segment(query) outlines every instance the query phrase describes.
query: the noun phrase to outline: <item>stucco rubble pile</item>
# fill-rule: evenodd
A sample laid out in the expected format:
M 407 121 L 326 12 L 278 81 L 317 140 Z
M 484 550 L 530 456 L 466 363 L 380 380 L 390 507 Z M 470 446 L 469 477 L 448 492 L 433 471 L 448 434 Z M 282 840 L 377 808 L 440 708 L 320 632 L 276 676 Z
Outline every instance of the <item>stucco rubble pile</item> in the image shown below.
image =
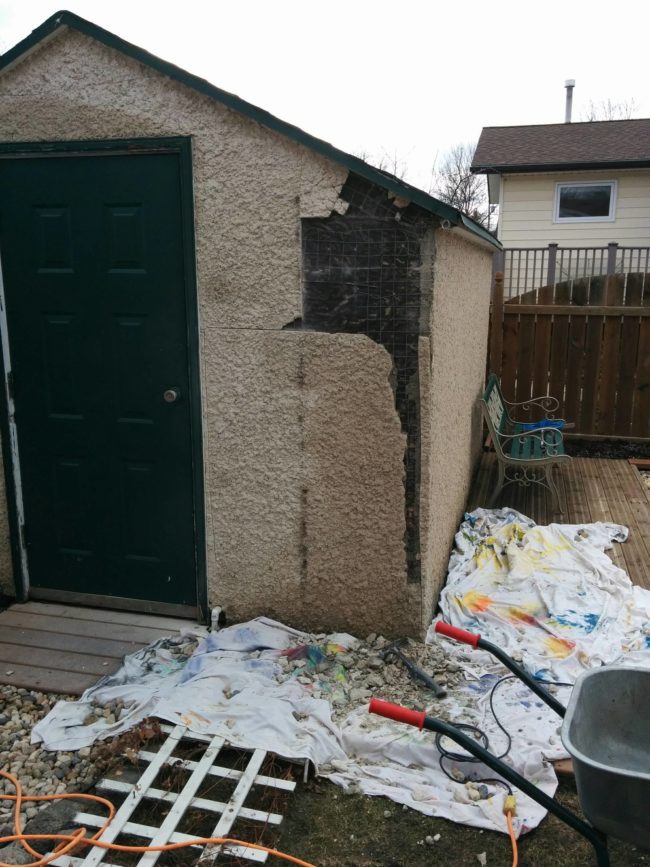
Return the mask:
M 283 672 L 279 677 L 282 682 L 294 677 L 309 690 L 315 699 L 325 699 L 331 704 L 334 718 L 340 722 L 353 710 L 366 703 L 374 696 L 412 707 L 438 713 L 441 707 L 432 692 L 412 678 L 403 665 L 392 655 L 384 659 L 380 653 L 393 643 L 382 636 L 372 633 L 363 642 L 345 637 L 346 646 L 329 641 L 326 635 L 315 635 L 311 645 L 301 645 L 297 640 L 287 654 L 279 657 Z M 417 666 L 436 679 L 441 686 L 452 687 L 457 686 L 462 676 L 460 667 L 456 662 L 446 657 L 438 645 L 428 645 L 410 640 L 399 647 Z

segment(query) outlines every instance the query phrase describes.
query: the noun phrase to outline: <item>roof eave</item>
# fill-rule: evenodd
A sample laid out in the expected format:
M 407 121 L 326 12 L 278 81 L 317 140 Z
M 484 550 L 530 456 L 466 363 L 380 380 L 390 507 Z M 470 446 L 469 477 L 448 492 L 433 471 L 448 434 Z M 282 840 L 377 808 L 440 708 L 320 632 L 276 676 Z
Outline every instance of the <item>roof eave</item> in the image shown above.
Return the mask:
M 104 44 L 213 99 L 268 128 L 339 164 L 358 175 L 396 195 L 407 199 L 418 206 L 455 226 L 464 226 L 481 241 L 485 241 L 485 230 L 454 208 L 418 189 L 373 167 L 359 158 L 349 154 L 229 92 L 225 91 L 169 62 L 162 59 L 71 12 L 63 10 L 55 13 L 23 40 L 0 57 L 0 73 L 10 68 L 45 40 L 50 38 L 62 28 L 69 27 Z M 498 247 L 498 243 L 492 239 L 494 246 Z
M 502 250 L 503 246 L 492 234 L 482 227 L 478 227 L 482 230 L 482 236 L 478 235 L 474 228 L 474 224 L 467 218 L 468 223 L 472 223 L 471 229 L 465 225 L 453 227 L 451 231 L 468 240 L 468 235 L 470 231 L 473 235 L 472 240 L 479 245 L 491 249 L 493 253 L 495 249 Z
M 470 170 L 474 174 L 504 174 L 559 171 L 574 171 L 640 168 L 650 168 L 650 158 L 642 160 L 581 161 L 554 163 L 535 163 L 507 165 L 480 165 L 472 166 Z

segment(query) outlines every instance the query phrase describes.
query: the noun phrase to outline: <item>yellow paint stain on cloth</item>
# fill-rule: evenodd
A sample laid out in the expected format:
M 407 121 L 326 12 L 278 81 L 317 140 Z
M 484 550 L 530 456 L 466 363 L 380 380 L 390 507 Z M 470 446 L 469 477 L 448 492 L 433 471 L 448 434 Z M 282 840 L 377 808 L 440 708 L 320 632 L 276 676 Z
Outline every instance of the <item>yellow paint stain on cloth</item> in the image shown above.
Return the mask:
M 488 595 L 481 594 L 476 591 L 468 591 L 460 600 L 461 605 L 473 613 L 477 613 L 485 611 L 492 605 L 492 599 Z
M 544 644 L 553 656 L 561 659 L 565 658 L 571 654 L 575 647 L 575 642 L 565 639 L 558 638 L 551 636 L 546 638 Z

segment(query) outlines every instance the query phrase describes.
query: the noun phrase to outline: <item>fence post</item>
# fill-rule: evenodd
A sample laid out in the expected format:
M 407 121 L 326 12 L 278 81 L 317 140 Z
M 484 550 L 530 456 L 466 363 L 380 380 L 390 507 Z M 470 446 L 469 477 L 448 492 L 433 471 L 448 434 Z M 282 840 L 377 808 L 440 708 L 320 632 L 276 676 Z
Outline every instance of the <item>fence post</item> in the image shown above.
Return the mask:
M 617 256 L 619 244 L 616 242 L 611 242 L 608 244 L 607 259 L 607 276 L 613 276 L 616 272 L 616 268 Z
M 550 243 L 548 246 L 548 254 L 547 277 L 546 284 L 549 286 L 554 286 L 556 274 L 556 265 L 558 245 L 557 243 Z
M 489 368 L 488 373 L 494 373 L 501 380 L 502 366 L 503 325 L 504 283 L 504 272 L 496 272 L 492 290 L 489 342 Z
M 505 270 L 505 250 L 498 250 L 493 254 L 492 265 L 492 289 L 493 289 L 497 273 Z

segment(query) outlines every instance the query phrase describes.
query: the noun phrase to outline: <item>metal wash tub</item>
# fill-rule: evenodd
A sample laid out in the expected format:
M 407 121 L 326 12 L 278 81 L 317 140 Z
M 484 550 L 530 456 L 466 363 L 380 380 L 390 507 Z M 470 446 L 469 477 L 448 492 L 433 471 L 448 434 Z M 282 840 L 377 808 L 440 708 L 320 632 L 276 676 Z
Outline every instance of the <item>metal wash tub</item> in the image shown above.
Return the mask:
M 584 672 L 576 681 L 562 726 L 562 741 L 572 757 L 578 793 L 582 809 L 591 823 L 606 834 L 629 841 L 644 848 L 650 848 L 650 670 L 612 666 Z

